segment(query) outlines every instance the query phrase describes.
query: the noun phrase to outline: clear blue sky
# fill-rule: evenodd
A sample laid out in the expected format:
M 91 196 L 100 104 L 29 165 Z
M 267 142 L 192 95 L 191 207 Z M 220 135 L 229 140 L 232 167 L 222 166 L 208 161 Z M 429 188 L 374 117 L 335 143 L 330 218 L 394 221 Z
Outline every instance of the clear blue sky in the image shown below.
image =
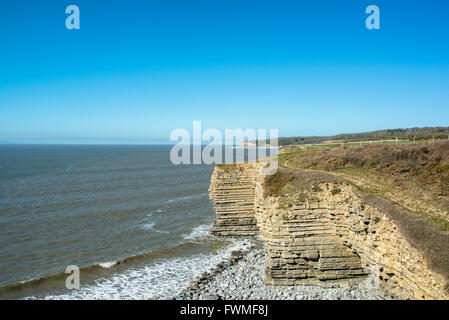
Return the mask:
M 306 135 L 324 135 L 403 127 L 449 125 L 449 1 L 441 0 L 297 1 L 204 0 L 174 1 L 170 0 L 150 1 L 43 0 L 39 1 L 0 1 L 0 140 L 41 143 L 168 143 L 171 130 L 178 128 L 191 129 L 193 120 L 202 120 L 204 128 L 277 128 L 281 136 Z M 78 5 L 81 12 L 81 29 L 69 31 L 65 27 L 65 7 L 70 4 Z M 365 7 L 370 4 L 378 4 L 381 14 L 381 30 L 365 29 Z

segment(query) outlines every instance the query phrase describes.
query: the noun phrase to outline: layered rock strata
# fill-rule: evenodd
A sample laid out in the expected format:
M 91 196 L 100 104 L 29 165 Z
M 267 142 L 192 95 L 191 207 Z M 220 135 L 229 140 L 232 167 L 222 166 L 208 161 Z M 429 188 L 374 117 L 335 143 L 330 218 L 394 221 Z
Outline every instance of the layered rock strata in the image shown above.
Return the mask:
M 431 270 L 425 257 L 406 237 L 393 219 L 388 207 L 381 208 L 374 203 L 366 200 L 360 193 L 344 181 L 318 179 L 303 197 L 289 197 L 289 201 L 285 201 L 286 195 L 273 196 L 265 193 L 266 178 L 260 174 L 260 166 L 257 162 L 219 167 L 215 168 L 210 185 L 210 198 L 214 204 L 217 216 L 212 232 L 216 235 L 231 236 L 252 236 L 258 234 L 265 244 L 268 255 L 266 266 L 266 283 L 276 285 L 316 284 L 375 274 L 378 283 L 400 298 L 423 299 L 448 299 L 449 295 L 445 289 L 446 280 L 444 276 Z M 309 175 L 296 179 L 314 179 Z
M 336 229 L 334 222 L 328 215 L 327 208 L 322 206 L 319 202 L 294 205 L 291 210 L 268 211 L 275 214 L 269 214 L 263 205 L 258 206 L 257 216 L 262 238 L 266 242 L 268 251 L 267 272 L 267 282 L 273 284 L 293 285 L 294 284 L 314 283 L 318 281 L 347 279 L 367 275 L 362 267 L 360 258 L 355 251 L 345 246 Z
M 254 179 L 256 172 L 256 168 L 252 166 L 248 166 L 244 164 L 233 164 L 235 165 L 217 166 L 213 173 L 209 190 L 209 196 L 214 206 L 216 214 L 216 219 L 212 228 L 211 233 L 215 235 L 224 236 L 253 236 L 257 234 L 258 230 L 254 213 Z

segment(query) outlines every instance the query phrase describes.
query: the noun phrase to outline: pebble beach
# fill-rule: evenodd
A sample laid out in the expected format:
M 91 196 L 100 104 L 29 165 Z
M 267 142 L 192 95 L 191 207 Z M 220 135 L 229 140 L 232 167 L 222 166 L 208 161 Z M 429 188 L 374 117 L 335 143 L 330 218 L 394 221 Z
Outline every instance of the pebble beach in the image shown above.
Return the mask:
M 388 292 L 384 291 L 376 281 L 375 277 L 371 276 L 330 283 L 319 285 L 273 286 L 264 283 L 265 273 L 266 250 L 260 241 L 252 241 L 247 250 L 240 250 L 232 252 L 230 259 L 221 263 L 209 273 L 205 273 L 197 280 L 193 282 L 174 299 L 199 300 L 312 300 L 378 300 L 395 299 Z

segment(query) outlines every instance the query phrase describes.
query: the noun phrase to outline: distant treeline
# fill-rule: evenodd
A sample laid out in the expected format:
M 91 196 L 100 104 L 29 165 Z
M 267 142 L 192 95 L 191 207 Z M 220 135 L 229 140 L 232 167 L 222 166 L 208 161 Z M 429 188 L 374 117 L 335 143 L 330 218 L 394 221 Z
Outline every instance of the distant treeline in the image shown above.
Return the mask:
M 403 140 L 407 139 L 412 140 L 432 139 L 433 137 L 436 139 L 447 139 L 449 134 L 449 127 L 426 127 L 420 128 L 416 127 L 414 128 L 405 128 L 380 130 L 368 132 L 358 133 L 340 134 L 332 136 L 312 136 L 300 137 L 302 136 L 294 137 L 280 137 L 278 142 L 280 146 L 294 144 L 308 144 L 321 143 L 325 141 L 330 141 L 335 140 L 344 142 L 351 141 L 386 140 L 398 138 Z

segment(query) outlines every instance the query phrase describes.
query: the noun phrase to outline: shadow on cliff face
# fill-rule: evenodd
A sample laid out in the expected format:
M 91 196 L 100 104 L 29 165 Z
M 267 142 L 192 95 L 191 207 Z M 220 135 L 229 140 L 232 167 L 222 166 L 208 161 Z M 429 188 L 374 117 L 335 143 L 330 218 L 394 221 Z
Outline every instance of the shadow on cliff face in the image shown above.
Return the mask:
M 397 225 L 401 232 L 412 245 L 421 252 L 426 260 L 428 267 L 432 270 L 441 274 L 446 277 L 447 283 L 445 288 L 449 294 L 449 231 L 439 228 L 437 224 L 432 223 L 420 215 L 411 213 L 405 209 L 393 203 L 387 199 L 363 192 L 353 187 L 353 191 L 361 198 L 363 202 L 368 204 L 378 209 L 383 212 Z

